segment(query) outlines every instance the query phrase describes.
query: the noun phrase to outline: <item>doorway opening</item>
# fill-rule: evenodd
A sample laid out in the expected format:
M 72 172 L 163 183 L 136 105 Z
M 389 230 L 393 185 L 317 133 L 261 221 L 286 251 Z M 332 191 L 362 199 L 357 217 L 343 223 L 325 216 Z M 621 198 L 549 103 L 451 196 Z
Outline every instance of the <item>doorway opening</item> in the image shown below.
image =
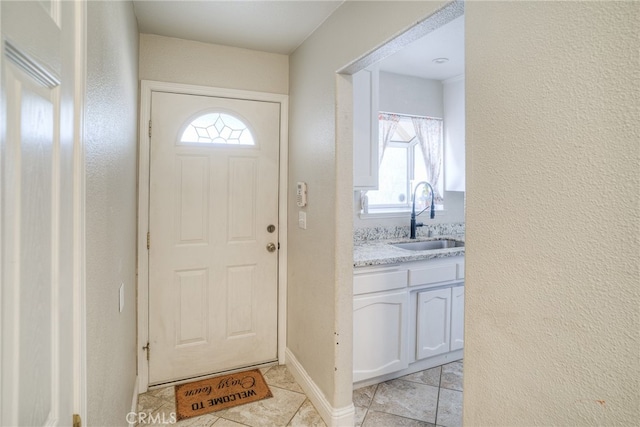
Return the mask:
M 395 56 L 402 56 L 405 49 L 409 49 L 411 45 L 418 45 L 422 39 L 428 40 L 429 34 L 434 34 L 450 25 L 464 28 L 464 4 L 457 2 L 452 2 L 412 27 L 402 34 L 348 65 L 339 71 L 337 81 L 336 147 L 347 147 L 343 151 L 337 150 L 338 162 L 354 162 L 356 154 L 352 150 L 354 126 L 353 122 L 355 101 L 353 98 L 354 74 L 362 71 L 375 69 L 380 79 L 380 72 L 387 74 L 384 79 L 397 81 L 412 79 L 435 80 L 441 83 L 444 79 L 454 83 L 461 78 L 464 82 L 463 70 L 444 75 L 430 77 L 407 74 L 407 68 L 395 68 L 385 60 L 390 60 Z M 337 234 L 351 237 L 358 228 L 395 227 L 409 226 L 409 214 L 396 216 L 385 213 L 376 217 L 369 212 L 363 212 L 361 200 L 362 194 L 354 182 L 354 186 L 349 188 L 339 188 L 338 200 L 352 200 L 351 204 L 344 204 L 343 211 L 338 213 L 337 217 L 350 217 L 351 221 L 337 221 Z M 457 163 L 462 173 L 462 186 L 447 188 L 447 184 L 454 184 L 452 178 L 445 177 L 444 199 L 445 207 L 445 215 L 436 216 L 436 223 L 440 224 L 448 221 L 447 213 L 456 212 L 451 218 L 457 223 L 462 223 L 462 232 L 464 228 L 464 137 L 462 137 L 462 159 L 458 158 Z M 343 266 L 339 266 L 338 271 L 345 271 L 340 277 L 339 289 L 348 289 L 352 299 L 353 291 L 353 265 L 347 259 Z M 448 56 L 439 55 L 428 60 L 435 65 L 447 64 L 441 59 Z M 348 182 L 355 180 L 356 176 L 345 176 L 354 170 L 348 170 L 343 177 L 337 176 L 339 181 Z M 430 114 L 408 111 L 393 111 L 399 113 L 429 116 Z M 445 163 L 452 158 L 450 152 L 443 161 L 446 168 L 454 169 Z M 369 158 L 372 162 L 379 160 L 377 153 Z M 462 60 L 464 60 L 464 49 L 462 49 Z M 390 112 L 387 107 L 380 110 Z M 464 100 L 464 87 L 461 93 Z M 349 313 L 352 325 L 354 320 Z M 460 125 L 464 131 L 464 122 Z M 352 389 L 354 384 L 348 384 Z M 340 384 L 346 388 L 347 384 Z

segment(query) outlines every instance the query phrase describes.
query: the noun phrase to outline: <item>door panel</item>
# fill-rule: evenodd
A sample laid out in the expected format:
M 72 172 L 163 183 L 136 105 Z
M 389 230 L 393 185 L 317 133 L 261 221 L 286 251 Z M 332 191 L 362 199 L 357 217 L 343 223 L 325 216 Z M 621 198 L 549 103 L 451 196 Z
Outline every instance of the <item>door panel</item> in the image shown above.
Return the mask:
M 176 174 L 179 185 L 176 189 L 179 202 L 176 207 L 176 230 L 176 244 L 203 244 L 208 242 L 209 216 L 209 164 L 207 156 L 177 156 Z
M 73 214 L 74 188 L 79 178 L 74 172 L 74 95 L 75 21 L 76 5 L 71 2 L 1 1 L 1 7 L 0 116 L 0 300 L 0 425 L 67 425 L 71 423 L 74 406 L 74 384 L 77 380 L 72 350 L 78 336 L 74 337 L 73 312 L 74 235 L 80 220 Z
M 207 303 L 207 294 L 208 270 L 204 269 L 197 270 L 177 271 L 175 274 L 175 280 L 174 285 L 177 289 L 179 312 L 176 321 L 176 330 L 177 336 L 176 343 L 178 346 L 182 345 L 200 343 L 205 343 L 207 338 L 207 324 L 203 320 L 209 318 L 209 313 Z
M 269 243 L 277 244 L 278 234 L 267 232 L 267 225 L 278 224 L 278 169 L 280 118 L 280 103 L 158 92 L 153 92 L 151 105 L 152 135 L 150 141 L 150 168 L 149 331 L 150 351 L 149 372 L 150 384 L 168 382 L 277 360 L 277 252 L 266 251 Z M 239 144 L 238 124 L 220 116 L 209 125 L 192 120 L 207 115 L 220 113 L 235 117 L 246 124 L 253 137 L 254 145 Z M 191 122 L 199 124 L 191 138 L 185 142 L 182 137 Z M 230 144 L 216 143 L 227 137 Z M 201 138 L 204 142 L 188 142 Z
M 53 408 L 51 389 L 55 380 L 51 365 L 54 328 L 52 324 L 55 286 L 52 273 L 53 256 L 51 252 L 53 215 L 52 208 L 52 152 L 54 137 L 54 106 L 52 100 L 42 97 L 23 86 L 16 98 L 20 99 L 22 107 L 20 112 L 22 117 L 38 117 L 33 123 L 22 122 L 20 160 L 22 166 L 20 176 L 21 188 L 20 217 L 20 269 L 19 273 L 20 287 L 20 343 L 18 349 L 20 355 L 19 370 L 20 383 L 19 391 L 19 413 L 36 425 L 44 425 L 52 414 Z M 35 401 L 40 403 L 33 406 L 31 393 L 35 393 Z M 55 99 L 56 94 L 51 92 L 50 97 Z M 35 264 L 29 259 L 38 260 Z
M 255 202 L 256 198 L 257 174 L 257 161 L 253 158 L 231 157 L 229 161 L 229 205 L 228 242 L 254 241 L 256 238 L 255 234 L 256 218 L 256 209 Z

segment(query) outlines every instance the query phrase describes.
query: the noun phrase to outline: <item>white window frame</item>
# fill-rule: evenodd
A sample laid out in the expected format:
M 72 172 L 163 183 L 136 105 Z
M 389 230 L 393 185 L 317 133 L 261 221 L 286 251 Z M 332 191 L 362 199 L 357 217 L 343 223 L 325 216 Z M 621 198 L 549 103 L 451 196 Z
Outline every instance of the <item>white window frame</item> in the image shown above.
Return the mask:
M 392 148 L 405 148 L 407 151 L 406 155 L 407 163 L 407 179 L 408 185 L 406 202 L 393 204 L 368 204 L 368 208 L 366 212 L 361 211 L 359 215 L 362 219 L 371 218 L 398 217 L 403 217 L 410 213 L 412 208 L 412 200 L 415 183 L 416 182 L 415 175 L 415 150 L 419 143 L 415 135 L 410 141 L 403 141 L 391 140 L 388 144 L 387 149 Z M 436 204 L 436 215 L 445 211 L 444 199 L 440 204 Z M 404 118 L 421 117 L 425 116 L 380 112 L 383 114 L 394 114 Z M 365 190 L 361 192 L 361 199 L 369 192 L 374 190 Z M 442 169 L 441 175 L 441 179 L 444 179 L 444 169 Z M 442 120 L 442 118 L 432 117 L 427 117 L 435 119 Z M 443 139 L 440 143 L 444 144 Z M 443 164 L 444 166 L 444 159 L 442 159 Z M 444 154 L 444 146 L 443 148 L 443 156 Z M 380 174 L 378 176 L 380 180 Z

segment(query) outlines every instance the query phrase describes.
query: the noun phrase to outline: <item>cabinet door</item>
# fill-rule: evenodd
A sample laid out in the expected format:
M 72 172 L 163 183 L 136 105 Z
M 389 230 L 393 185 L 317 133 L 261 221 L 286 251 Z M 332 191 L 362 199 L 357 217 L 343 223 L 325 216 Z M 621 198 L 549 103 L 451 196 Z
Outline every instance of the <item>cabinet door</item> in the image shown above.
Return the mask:
M 408 361 L 406 345 L 407 340 L 408 298 L 407 294 L 404 290 L 400 292 L 390 292 L 366 295 L 354 297 L 354 308 L 353 321 L 354 327 L 353 370 L 353 381 L 355 382 L 397 371 L 408 367 Z
M 465 178 L 465 86 L 464 75 L 447 80 L 443 82 L 444 132 L 444 163 L 445 185 L 447 191 L 465 191 L 466 187 Z
M 464 286 L 459 286 L 451 289 L 452 293 L 451 312 L 451 351 L 462 349 L 464 345 Z
M 378 70 L 363 70 L 352 75 L 353 91 L 353 128 L 354 170 L 354 189 L 365 190 L 376 190 L 378 186 L 378 80 Z
M 445 353 L 450 350 L 451 302 L 451 288 L 420 292 L 417 294 L 417 338 L 416 359 L 421 359 Z

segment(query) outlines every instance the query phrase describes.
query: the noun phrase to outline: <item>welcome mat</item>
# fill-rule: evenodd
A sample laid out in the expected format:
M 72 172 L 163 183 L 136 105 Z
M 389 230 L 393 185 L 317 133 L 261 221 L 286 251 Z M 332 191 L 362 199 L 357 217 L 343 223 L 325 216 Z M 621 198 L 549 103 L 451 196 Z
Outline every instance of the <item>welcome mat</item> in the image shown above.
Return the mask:
M 260 371 L 256 369 L 207 379 L 175 386 L 176 407 L 178 420 L 197 416 L 239 405 L 256 401 L 273 396 Z

